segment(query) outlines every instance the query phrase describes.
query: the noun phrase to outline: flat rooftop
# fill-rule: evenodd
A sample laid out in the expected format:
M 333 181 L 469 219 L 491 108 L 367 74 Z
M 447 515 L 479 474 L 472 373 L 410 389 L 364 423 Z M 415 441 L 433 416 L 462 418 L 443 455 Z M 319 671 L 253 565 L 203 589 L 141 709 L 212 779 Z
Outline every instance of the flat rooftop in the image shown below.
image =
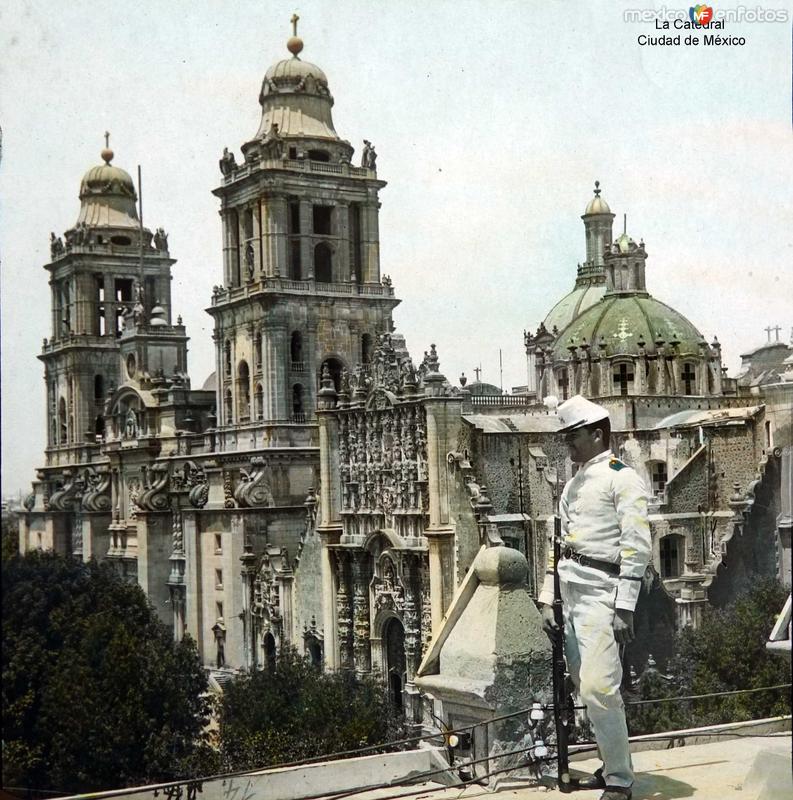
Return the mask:
M 633 800 L 675 800 L 680 797 L 698 800 L 780 800 L 793 797 L 793 784 L 791 780 L 791 733 L 763 736 L 748 736 L 709 743 L 634 752 L 633 759 L 637 780 L 633 788 Z M 488 796 L 513 800 L 572 800 L 596 800 L 603 790 L 576 791 L 567 795 L 557 789 L 534 785 L 521 786 L 517 780 L 504 779 L 496 790 L 475 784 L 459 787 L 443 787 L 433 783 L 374 790 L 350 795 L 350 800 L 382 800 L 399 797 L 421 800 L 450 800 Z M 597 758 L 571 762 L 573 775 L 593 772 L 601 764 Z

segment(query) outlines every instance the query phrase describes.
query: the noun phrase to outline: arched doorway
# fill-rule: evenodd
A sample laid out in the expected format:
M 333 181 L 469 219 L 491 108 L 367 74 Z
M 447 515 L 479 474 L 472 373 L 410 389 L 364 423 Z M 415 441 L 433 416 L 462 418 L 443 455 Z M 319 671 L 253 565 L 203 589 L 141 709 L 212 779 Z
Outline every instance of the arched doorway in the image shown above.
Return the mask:
M 403 710 L 403 692 L 406 675 L 406 664 L 404 635 L 404 626 L 398 618 L 393 617 L 385 623 L 383 630 L 383 640 L 386 671 L 390 700 L 398 710 Z
M 264 636 L 263 645 L 265 660 L 265 666 L 267 670 L 271 672 L 275 671 L 276 665 L 276 645 L 274 636 L 269 632 Z

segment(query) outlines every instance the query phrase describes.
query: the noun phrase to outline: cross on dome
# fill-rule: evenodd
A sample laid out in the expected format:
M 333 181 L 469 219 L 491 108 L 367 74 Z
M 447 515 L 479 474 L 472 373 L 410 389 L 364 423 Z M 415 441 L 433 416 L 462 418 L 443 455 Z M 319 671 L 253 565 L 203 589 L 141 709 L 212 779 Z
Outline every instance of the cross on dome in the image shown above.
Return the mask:
M 294 58 L 298 58 L 298 54 L 302 51 L 304 44 L 301 38 L 297 34 L 297 24 L 300 18 L 295 12 L 290 19 L 293 29 L 293 34 L 289 39 L 287 43 L 287 49 L 292 53 Z
M 108 166 L 112 160 L 114 156 L 114 152 L 109 146 L 110 132 L 106 130 L 104 135 L 105 141 L 105 148 L 101 152 L 101 157 Z

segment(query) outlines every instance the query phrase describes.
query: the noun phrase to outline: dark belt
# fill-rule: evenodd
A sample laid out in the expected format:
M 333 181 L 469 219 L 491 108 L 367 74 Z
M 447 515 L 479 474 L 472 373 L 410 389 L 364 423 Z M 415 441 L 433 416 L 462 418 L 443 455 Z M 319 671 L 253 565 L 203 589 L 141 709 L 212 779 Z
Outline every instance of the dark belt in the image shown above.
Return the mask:
M 620 568 L 619 564 L 589 557 L 579 553 L 570 547 L 565 547 L 561 554 L 561 559 L 570 559 L 584 566 L 598 569 L 614 576 L 619 576 L 620 572 Z

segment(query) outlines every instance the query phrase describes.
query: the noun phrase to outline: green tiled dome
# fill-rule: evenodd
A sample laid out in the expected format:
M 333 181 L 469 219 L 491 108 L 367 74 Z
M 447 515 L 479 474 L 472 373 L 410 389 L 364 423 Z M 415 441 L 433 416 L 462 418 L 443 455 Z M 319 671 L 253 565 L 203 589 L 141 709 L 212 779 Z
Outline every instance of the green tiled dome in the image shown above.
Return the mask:
M 606 294 L 600 301 L 575 318 L 560 334 L 554 346 L 554 360 L 569 358 L 568 348 L 572 343 L 579 347 L 584 339 L 592 348 L 592 352 L 596 351 L 601 340 L 606 343 L 606 355 L 637 355 L 639 348 L 638 342 L 643 340 L 645 352 L 652 353 L 656 351 L 655 340 L 661 340 L 667 344 L 673 341 L 679 342 L 678 351 L 679 355 L 699 355 L 699 345 L 703 337 L 690 321 L 674 309 L 646 294 L 627 295 Z

